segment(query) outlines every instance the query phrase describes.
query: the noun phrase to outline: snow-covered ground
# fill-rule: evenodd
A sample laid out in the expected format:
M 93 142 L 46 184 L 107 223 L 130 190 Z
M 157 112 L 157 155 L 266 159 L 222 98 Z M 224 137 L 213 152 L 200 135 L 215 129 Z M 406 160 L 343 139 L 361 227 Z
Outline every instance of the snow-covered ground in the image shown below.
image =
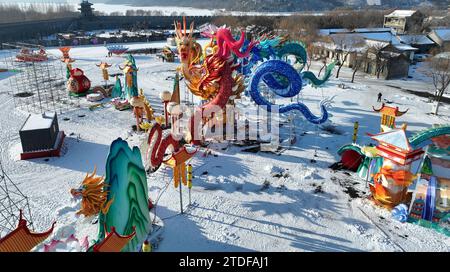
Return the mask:
M 354 121 L 359 121 L 358 143 L 367 144 L 371 140 L 365 133 L 378 133 L 380 116 L 372 110 L 372 105 L 377 106 L 376 95 L 381 91 L 384 97 L 402 109 L 411 108 L 397 123 L 408 122 L 408 131 L 414 132 L 431 126 L 450 122 L 450 107 L 447 103 L 440 107 L 440 116 L 427 115 L 433 108 L 425 99 L 389 86 L 398 84 L 408 89 L 432 89 L 429 83 L 419 76 L 407 80 L 383 81 L 359 74 L 354 83 L 350 83 L 351 71 L 343 67 L 340 80 L 333 78 L 322 88 L 304 87 L 299 98 L 319 115 L 319 100 L 336 95 L 331 110 L 330 122 L 341 132 L 333 135 L 299 117 L 296 121 L 297 142 L 291 146 L 284 142 L 285 150 L 280 154 L 242 152 L 243 148 L 224 142 L 210 145 L 211 154 L 205 157 L 201 151 L 193 160 L 194 176 L 192 195 L 193 204 L 183 215 L 179 215 L 179 191 L 170 184 L 170 170 L 162 168 L 148 177 L 150 197 L 154 200 L 160 197 L 155 214 L 164 221 L 164 231 L 156 251 L 450 251 L 450 238 L 429 229 L 392 220 L 389 212 L 373 205 L 366 197 L 369 191 L 365 183 L 355 175 L 331 171 L 328 166 L 338 160 L 337 148 L 351 141 Z M 118 137 L 128 140 L 129 144 L 140 146 L 146 135 L 129 132 L 134 119 L 130 111 L 120 112 L 109 106 L 91 111 L 87 108 L 90 104 L 81 98 L 81 107 L 59 115 L 59 126 L 67 134 L 62 157 L 19 161 L 21 149 L 18 131 L 28 114 L 15 109 L 11 95 L 1 91 L 0 96 L 0 139 L 2 164 L 9 175 L 29 198 L 36 231 L 44 231 L 56 220 L 56 237 L 62 237 L 74 232 L 78 239 L 88 235 L 90 240 L 96 238 L 98 225 L 87 219 L 74 216 L 79 204 L 72 199 L 69 190 L 78 187 L 87 172 L 92 172 L 96 165 L 99 176 L 105 174 L 105 163 L 110 143 Z M 139 88 L 143 88 L 156 114 L 162 114 L 162 104 L 158 96 L 161 91 L 172 90 L 174 73 L 178 63 L 161 63 L 155 55 L 136 55 Z M 121 57 L 106 58 L 107 52 L 103 46 L 73 47 L 69 55 L 77 60 L 72 66 L 83 69 L 94 85 L 102 83 L 102 75 L 95 63 L 106 61 L 113 64 L 109 73 L 119 72 L 118 66 L 125 60 Z M 125 45 L 131 48 L 162 46 L 165 42 L 159 43 Z M 0 90 L 8 89 L 8 80 L 0 78 Z M 183 204 L 187 205 L 188 193 L 183 189 Z M 314 62 L 312 70 L 317 73 L 320 64 Z M 51 54 L 61 56 L 58 49 L 50 49 Z M 337 87 L 341 82 L 350 88 L 343 89 Z M 181 93 L 183 98 L 185 87 L 182 81 Z M 288 129 L 282 129 L 284 141 Z M 253 104 L 247 99 L 244 103 Z

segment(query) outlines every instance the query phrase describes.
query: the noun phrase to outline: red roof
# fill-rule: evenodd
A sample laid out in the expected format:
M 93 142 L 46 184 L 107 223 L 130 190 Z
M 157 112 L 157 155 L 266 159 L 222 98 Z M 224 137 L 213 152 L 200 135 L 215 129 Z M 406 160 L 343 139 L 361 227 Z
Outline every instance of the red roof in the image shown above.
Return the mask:
M 405 111 L 399 111 L 399 108 L 397 107 L 393 107 L 387 106 L 383 103 L 382 102 L 382 107 L 379 109 L 375 109 L 373 106 L 373 110 L 377 112 L 381 112 L 381 113 L 389 116 L 393 116 L 397 117 L 401 116 L 406 113 L 409 109 L 408 109 Z

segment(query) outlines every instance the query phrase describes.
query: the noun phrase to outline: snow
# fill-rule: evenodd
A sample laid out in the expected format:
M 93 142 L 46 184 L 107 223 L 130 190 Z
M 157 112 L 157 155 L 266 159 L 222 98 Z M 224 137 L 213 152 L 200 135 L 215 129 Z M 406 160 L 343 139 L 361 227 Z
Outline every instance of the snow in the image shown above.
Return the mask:
M 370 40 L 377 41 L 385 42 L 389 43 L 390 42 L 395 45 L 395 44 L 399 44 L 399 42 L 397 39 L 395 35 L 394 35 L 390 32 L 381 32 L 377 33 L 361 33 L 360 35 L 364 37 L 366 40 Z
M 284 151 L 280 154 L 243 152 L 246 147 L 235 146 L 230 143 L 213 143 L 208 147 L 212 154 L 206 155 L 202 148 L 192 160 L 193 172 L 192 205 L 187 209 L 188 191 L 184 186 L 182 193 L 185 213 L 180 215 L 179 191 L 170 182 L 171 170 L 163 167 L 148 177 L 149 194 L 152 200 L 159 199 L 155 214 L 165 225 L 155 251 L 450 251 L 450 238 L 432 230 L 408 223 L 403 224 L 392 219 L 389 211 L 375 206 L 366 197 L 370 194 L 366 183 L 353 173 L 334 172 L 327 167 L 339 159 L 336 149 L 351 142 L 354 121 L 359 121 L 358 144 L 374 143 L 366 133 L 379 133 L 380 115 L 372 110 L 372 106 L 379 107 L 376 101 L 378 92 L 401 109 L 410 108 L 409 112 L 397 120 L 397 125 L 406 122 L 411 133 L 434 125 L 450 123 L 450 106 L 442 104 L 439 116 L 429 115 L 433 105 L 422 98 L 400 89 L 428 92 L 433 90 L 429 77 L 425 76 L 426 66 L 421 66 L 412 74 L 413 78 L 385 81 L 358 72 L 354 83 L 350 82 L 352 71 L 343 66 L 340 79 L 333 78 L 324 87 L 316 89 L 308 86 L 301 91 L 300 98 L 315 114 L 319 114 L 319 100 L 336 95 L 330 110 L 330 123 L 338 128 L 341 133 L 333 134 L 305 121 L 300 116 L 294 121 L 297 141 L 292 147 L 284 141 Z M 20 143 L 18 131 L 29 114 L 16 109 L 11 95 L 3 92 L 0 96 L 0 159 L 8 175 L 28 197 L 36 231 L 44 231 L 56 220 L 55 236 L 47 240 L 64 238 L 73 233 L 80 239 L 88 235 L 90 241 L 96 238 L 98 225 L 93 223 L 93 219 L 75 216 L 80 204 L 72 198 L 69 192 L 71 188 L 78 188 L 85 175 L 97 166 L 97 175 L 104 175 L 106 159 L 111 142 L 120 136 L 132 146 L 142 146 L 147 136 L 130 132 L 135 121 L 131 111 L 117 111 L 110 105 L 90 111 L 87 107 L 93 104 L 81 97 L 80 107 L 58 115 L 60 129 L 65 131 L 66 137 L 61 157 L 19 161 Z M 163 106 L 159 98 L 160 91 L 172 90 L 175 70 L 179 63 L 161 63 L 155 55 L 135 55 L 138 68 L 138 87 L 143 89 L 156 114 L 162 114 Z M 103 60 L 113 65 L 109 70 L 111 74 L 120 72 L 118 66 L 123 64 L 125 58 L 117 56 L 108 58 L 105 46 L 80 46 L 71 48 L 70 54 L 75 60 L 73 67 L 81 68 L 91 80 L 93 85 L 103 84 L 102 73 L 95 64 Z M 165 46 L 166 40 L 161 42 L 125 44 L 131 49 Z M 284 123 L 280 136 L 283 141 L 289 137 L 289 125 Z M 0 89 L 8 89 L 9 80 L 0 79 Z M 317 74 L 321 64 L 314 61 L 310 70 Z M 249 98 L 243 98 L 242 106 L 255 107 Z M 181 95 L 183 101 L 186 86 L 181 80 Z M 48 51 L 57 56 L 62 55 L 56 47 Z M 288 99 L 277 98 L 277 103 L 289 103 Z M 345 84 L 348 88 L 339 88 L 338 84 Z
M 413 14 L 417 12 L 414 10 L 396 10 L 391 13 L 385 16 L 388 17 L 409 17 L 413 15 Z
M 124 15 L 127 10 L 133 10 L 156 11 L 162 11 L 163 15 L 168 16 L 175 12 L 178 14 L 184 13 L 188 16 L 212 16 L 216 10 L 202 9 L 187 7 L 183 7 L 161 6 L 143 6 L 112 4 L 94 3 L 93 7 L 95 11 L 103 12 L 109 14 L 113 12 L 120 12 Z
M 450 28 L 438 28 L 440 29 L 435 29 L 433 30 L 439 38 L 440 38 L 444 41 L 450 41 Z
M 123 14 L 128 10 L 160 11 L 162 12 L 163 16 L 169 16 L 175 13 L 179 15 L 183 14 L 187 16 L 213 16 L 217 14 L 220 14 L 236 16 L 290 16 L 299 13 L 297 12 L 250 12 L 230 11 L 226 11 L 222 9 L 204 9 L 188 7 L 172 6 L 144 6 L 126 5 L 114 4 L 94 3 L 93 8 L 97 11 L 103 12 L 107 14 L 114 12 L 120 12 Z M 313 13 L 310 15 L 319 15 L 322 13 Z
M 426 36 L 427 35 L 398 35 L 397 37 L 401 43 L 407 44 L 422 45 L 430 45 L 435 43 Z
M 53 112 L 53 113 L 35 114 L 31 114 L 22 128 L 21 131 L 25 131 L 42 129 L 46 129 L 50 128 L 56 115 L 57 114 Z
M 410 46 L 406 44 L 397 44 L 393 46 L 395 47 L 395 48 L 402 51 L 417 51 L 418 49 L 414 47 Z

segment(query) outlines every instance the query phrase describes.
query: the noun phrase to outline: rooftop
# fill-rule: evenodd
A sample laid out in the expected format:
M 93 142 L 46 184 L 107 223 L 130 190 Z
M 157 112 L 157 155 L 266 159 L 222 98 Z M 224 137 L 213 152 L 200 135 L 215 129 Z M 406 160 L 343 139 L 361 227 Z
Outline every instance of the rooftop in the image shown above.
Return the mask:
M 416 13 L 416 10 L 396 10 L 391 13 L 385 16 L 386 17 L 409 17 Z
M 377 141 L 385 143 L 404 150 L 406 151 L 410 151 L 412 149 L 407 138 L 404 130 L 400 129 L 396 130 L 393 130 L 388 132 L 382 133 L 372 136 L 372 140 L 373 139 Z
M 419 49 L 406 44 L 395 44 L 394 47 L 399 50 L 402 51 L 418 51 Z
M 46 129 L 50 128 L 53 122 L 53 120 L 56 116 L 56 112 L 46 112 L 48 113 L 40 114 L 31 114 L 27 120 L 26 121 L 21 130 L 22 131 L 28 131 L 33 130 Z
M 401 35 L 397 36 L 401 43 L 407 44 L 424 45 L 430 45 L 435 43 L 425 35 L 421 35 L 419 34 L 417 35 Z
M 437 37 L 438 35 L 442 40 L 446 41 L 450 41 L 450 28 L 437 28 L 432 30 L 436 33 Z

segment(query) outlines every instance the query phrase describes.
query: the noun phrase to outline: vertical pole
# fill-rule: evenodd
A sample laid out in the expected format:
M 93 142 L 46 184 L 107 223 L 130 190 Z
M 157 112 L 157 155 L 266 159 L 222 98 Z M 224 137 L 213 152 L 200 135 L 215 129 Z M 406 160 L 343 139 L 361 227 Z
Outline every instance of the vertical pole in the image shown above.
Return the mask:
M 356 122 L 354 124 L 354 130 L 352 139 L 353 143 L 356 143 L 358 128 L 359 124 L 360 123 Z
M 165 122 L 165 126 L 166 128 L 169 127 L 169 123 L 170 123 L 168 119 L 168 112 L 167 107 L 168 101 L 164 101 L 164 108 Z
M 33 73 L 34 77 L 34 81 L 37 87 L 38 96 L 40 111 L 40 113 L 43 113 L 42 104 L 40 88 L 40 84 L 38 80 L 36 69 L 36 67 L 34 61 L 32 61 Z
M 179 185 L 180 199 L 180 208 L 181 214 L 183 214 L 183 210 L 182 197 L 182 183 L 183 182 L 179 181 Z
M 190 164 L 188 164 L 188 180 L 189 196 L 189 207 L 191 204 L 191 197 L 192 181 L 192 165 Z

